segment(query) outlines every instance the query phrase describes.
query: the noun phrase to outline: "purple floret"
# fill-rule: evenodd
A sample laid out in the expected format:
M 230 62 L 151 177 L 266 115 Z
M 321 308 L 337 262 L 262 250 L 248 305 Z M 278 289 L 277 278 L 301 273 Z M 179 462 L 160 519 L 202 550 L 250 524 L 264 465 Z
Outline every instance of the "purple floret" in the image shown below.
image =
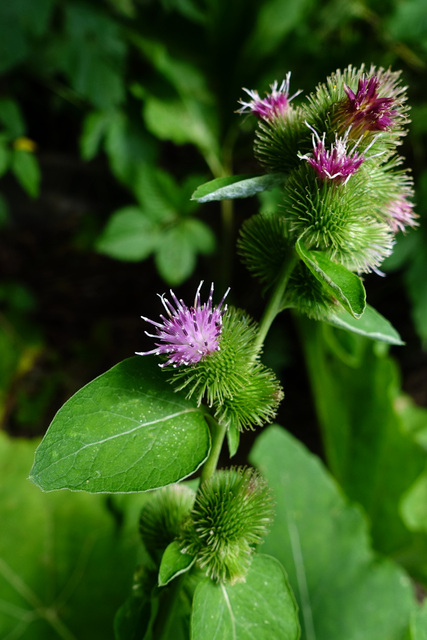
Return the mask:
M 169 365 L 176 367 L 183 365 L 189 365 L 197 363 L 204 357 L 220 349 L 220 340 L 222 328 L 222 319 L 227 307 L 222 305 L 230 289 L 227 290 L 218 306 L 213 307 L 212 302 L 214 287 L 212 283 L 208 302 L 201 304 L 200 297 L 200 292 L 203 282 L 199 286 L 195 295 L 194 306 L 188 308 L 183 301 L 178 299 L 171 289 L 170 294 L 173 304 L 163 295 L 159 296 L 169 316 L 160 315 L 162 323 L 157 322 L 145 317 L 141 318 L 156 327 L 156 334 L 145 333 L 150 337 L 157 338 L 156 348 L 146 352 L 137 353 L 137 355 L 167 355 L 167 361 L 159 366 L 163 367 Z
M 315 170 L 318 176 L 322 180 L 327 180 L 345 184 L 351 176 L 359 169 L 365 158 L 356 151 L 357 143 L 350 152 L 348 148 L 348 136 L 336 137 L 335 141 L 327 151 L 325 144 L 325 132 L 321 139 L 317 132 L 311 127 L 313 134 L 312 138 L 313 144 L 313 151 L 312 155 L 299 155 L 300 159 L 306 160 Z
M 398 233 L 400 231 L 405 231 L 407 226 L 412 227 L 417 226 L 416 216 L 413 210 L 413 204 L 408 201 L 406 197 L 402 195 L 391 200 L 387 208 L 387 218 L 391 228 L 394 233 Z
M 398 114 L 394 106 L 395 101 L 393 97 L 381 97 L 377 94 L 381 84 L 377 76 L 374 75 L 368 78 L 364 77 L 359 79 L 357 90 L 355 94 L 347 85 L 343 85 L 349 101 L 344 105 L 344 109 L 347 125 L 352 125 L 354 130 L 375 131 L 382 131 L 390 129 L 393 125 Z
M 238 100 L 242 106 L 237 113 L 251 113 L 264 120 L 271 120 L 277 117 L 284 116 L 289 108 L 289 104 L 293 98 L 302 92 L 298 91 L 289 98 L 289 89 L 291 73 L 289 71 L 279 88 L 277 81 L 270 85 L 271 93 L 267 93 L 265 98 L 261 98 L 256 90 L 243 89 L 250 97 L 251 101 Z

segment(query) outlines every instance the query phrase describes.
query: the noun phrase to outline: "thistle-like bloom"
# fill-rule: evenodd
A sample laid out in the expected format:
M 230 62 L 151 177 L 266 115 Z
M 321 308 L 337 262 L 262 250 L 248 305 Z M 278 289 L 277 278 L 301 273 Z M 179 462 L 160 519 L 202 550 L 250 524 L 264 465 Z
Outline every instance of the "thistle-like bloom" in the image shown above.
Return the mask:
M 203 282 L 201 281 L 196 293 L 193 307 L 187 307 L 183 301 L 178 299 L 171 289 L 170 294 L 175 307 L 164 295 L 159 296 L 168 316 L 160 315 L 162 323 L 156 322 L 142 315 L 142 319 L 156 327 L 156 335 L 145 332 L 148 336 L 160 340 L 156 344 L 156 348 L 150 351 L 137 353 L 137 355 L 167 355 L 167 361 L 161 367 L 169 365 L 175 366 L 195 364 L 207 355 L 220 349 L 220 340 L 222 328 L 222 319 L 227 307 L 222 305 L 230 289 L 227 290 L 218 306 L 214 307 L 212 303 L 214 284 L 211 285 L 210 295 L 207 303 L 201 304 L 200 297 L 200 292 Z
M 307 161 L 315 170 L 318 176 L 322 180 L 329 180 L 338 183 L 346 183 L 353 174 L 358 170 L 365 159 L 363 155 L 359 154 L 356 149 L 358 141 L 350 151 L 348 148 L 348 130 L 343 137 L 336 136 L 335 142 L 331 145 L 330 150 L 327 150 L 325 144 L 325 132 L 321 139 L 319 135 L 311 126 L 313 133 L 312 137 L 313 147 L 313 152 L 312 156 L 299 154 L 299 158 Z
M 413 205 L 403 194 L 391 200 L 386 209 L 387 219 L 393 232 L 397 233 L 400 231 L 405 231 L 406 226 L 414 227 L 418 224 L 415 219 L 416 216 L 413 210 Z
M 395 102 L 394 97 L 390 96 L 386 97 L 380 97 L 378 91 L 382 88 L 388 88 L 386 81 L 382 87 L 379 77 L 373 74 L 370 78 L 363 76 L 359 79 L 356 94 L 351 88 L 344 84 L 344 90 L 348 98 L 341 107 L 340 114 L 343 118 L 345 128 L 352 126 L 353 130 L 358 133 L 366 131 L 382 131 L 389 130 L 393 125 L 398 116 L 398 112 L 395 108 Z
M 271 120 L 285 115 L 289 107 L 291 100 L 301 93 L 300 89 L 289 98 L 289 89 L 291 72 L 288 72 L 285 79 L 278 88 L 277 80 L 270 86 L 271 92 L 266 94 L 266 98 L 262 99 L 256 90 L 243 89 L 250 97 L 251 101 L 238 100 L 242 106 L 237 112 L 241 114 L 246 113 L 252 113 L 261 119 L 267 120 Z

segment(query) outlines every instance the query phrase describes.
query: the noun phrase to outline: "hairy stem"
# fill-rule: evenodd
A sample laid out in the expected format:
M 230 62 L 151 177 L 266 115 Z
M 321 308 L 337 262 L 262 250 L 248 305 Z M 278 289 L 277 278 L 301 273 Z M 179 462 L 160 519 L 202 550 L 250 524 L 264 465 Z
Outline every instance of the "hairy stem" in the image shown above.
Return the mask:
M 210 478 L 215 472 L 218 462 L 226 432 L 226 427 L 218 422 L 211 416 L 207 414 L 206 419 L 209 425 L 212 441 L 212 447 L 209 456 L 204 465 L 201 475 L 201 483 Z
M 234 206 L 232 200 L 224 200 L 220 203 L 221 209 L 222 233 L 221 243 L 221 257 L 219 277 L 220 284 L 224 289 L 231 283 L 232 275 L 233 253 L 234 248 L 233 243 Z
M 282 309 L 283 297 L 291 275 L 299 259 L 295 251 L 292 251 L 284 262 L 275 287 L 259 324 L 259 329 L 255 345 L 257 349 L 261 348 L 268 332 L 275 318 Z

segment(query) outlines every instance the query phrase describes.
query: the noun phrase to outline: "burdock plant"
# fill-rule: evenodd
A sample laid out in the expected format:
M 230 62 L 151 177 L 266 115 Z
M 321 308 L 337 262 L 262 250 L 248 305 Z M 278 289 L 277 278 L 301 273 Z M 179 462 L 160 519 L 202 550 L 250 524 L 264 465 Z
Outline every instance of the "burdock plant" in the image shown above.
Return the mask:
M 247 268 L 262 285 L 268 301 L 258 322 L 244 310 L 225 303 L 229 290 L 214 304 L 214 284 L 203 303 L 201 281 L 191 305 L 172 292 L 160 296 L 163 312 L 158 319 L 142 317 L 152 328 L 146 335 L 155 342 L 152 348 L 118 365 L 79 392 L 58 413 L 37 452 L 31 479 L 44 489 L 68 488 L 96 492 L 128 492 L 160 489 L 142 509 L 139 528 L 148 557 L 136 573 L 136 592 L 118 618 L 139 628 L 139 638 L 165 638 L 165 620 L 171 633 L 178 610 L 185 613 L 180 637 L 186 637 L 191 614 L 192 640 L 226 637 L 297 640 L 299 632 L 295 603 L 282 568 L 270 557 L 257 552 L 271 524 L 273 497 L 259 471 L 249 468 L 216 469 L 225 438 L 231 458 L 237 451 L 242 433 L 264 426 L 273 420 L 284 394 L 276 374 L 261 361 L 265 338 L 277 314 L 286 309 L 395 345 L 402 342 L 387 320 L 366 304 L 363 276 L 371 272 L 382 275 L 381 264 L 392 252 L 396 234 L 416 225 L 412 180 L 398 151 L 408 123 L 408 108 L 399 73 L 374 67 L 336 71 L 299 105 L 290 91 L 290 72 L 282 82 L 275 81 L 264 98 L 255 90 L 245 89 L 249 99 L 240 100 L 239 114 L 257 118 L 254 153 L 264 171 L 263 175 L 220 178 L 201 186 L 193 197 L 201 202 L 249 196 L 274 186 L 281 189 L 276 209 L 247 218 L 240 230 L 237 250 Z M 175 485 L 201 468 L 200 478 L 191 488 Z M 118 624 L 120 639 L 130 637 Z M 249 628 L 251 635 L 238 635 Z

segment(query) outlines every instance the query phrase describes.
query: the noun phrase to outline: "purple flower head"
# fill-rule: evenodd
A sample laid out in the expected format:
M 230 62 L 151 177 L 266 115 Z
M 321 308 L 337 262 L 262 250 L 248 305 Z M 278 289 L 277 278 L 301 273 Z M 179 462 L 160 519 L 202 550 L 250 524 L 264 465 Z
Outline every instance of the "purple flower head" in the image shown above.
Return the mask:
M 368 78 L 363 76 L 359 79 L 356 93 L 353 92 L 350 87 L 344 84 L 344 90 L 348 98 L 343 104 L 338 114 L 343 118 L 343 128 L 353 127 L 353 132 L 360 133 L 366 131 L 380 131 L 389 130 L 393 125 L 398 116 L 398 112 L 395 108 L 395 100 L 393 96 L 385 97 L 379 97 L 379 90 L 388 88 L 392 91 L 385 79 L 382 85 L 378 76 L 373 75 Z
M 251 101 L 238 100 L 242 106 L 237 112 L 242 114 L 245 113 L 252 113 L 261 119 L 267 120 L 271 120 L 285 115 L 292 99 L 302 92 L 298 91 L 289 98 L 289 89 L 291 73 L 289 71 L 279 87 L 277 81 L 270 85 L 271 93 L 266 93 L 266 98 L 262 99 L 256 90 L 250 90 L 243 88 L 250 97 Z
M 200 292 L 203 282 L 202 280 L 196 292 L 193 306 L 188 308 L 183 301 L 178 299 L 171 289 L 170 294 L 174 305 L 163 295 L 159 296 L 168 316 L 160 315 L 162 324 L 142 316 L 142 319 L 156 327 L 156 334 L 145 333 L 150 337 L 157 338 L 156 348 L 150 351 L 138 353 L 136 355 L 167 355 L 168 359 L 161 367 L 169 365 L 176 367 L 182 365 L 188 365 L 196 363 L 209 354 L 220 349 L 220 339 L 222 328 L 222 318 L 228 306 L 221 307 L 229 290 L 227 290 L 218 306 L 213 307 L 212 302 L 214 284 L 211 285 L 210 295 L 207 303 L 201 304 L 200 297 Z
M 404 231 L 407 226 L 413 227 L 417 225 L 415 218 L 416 216 L 413 210 L 413 204 L 406 199 L 405 195 L 400 195 L 389 202 L 386 210 L 387 220 L 394 234 L 400 231 Z
M 317 132 L 309 125 L 308 125 L 312 132 L 313 152 L 312 156 L 299 154 L 299 158 L 307 161 L 315 170 L 319 178 L 324 181 L 333 181 L 336 183 L 346 183 L 349 179 L 359 168 L 366 158 L 355 150 L 359 141 L 354 145 L 352 150 L 348 150 L 348 130 L 343 137 L 336 136 L 335 142 L 331 145 L 330 150 L 327 150 L 325 144 L 325 132 L 321 139 Z

